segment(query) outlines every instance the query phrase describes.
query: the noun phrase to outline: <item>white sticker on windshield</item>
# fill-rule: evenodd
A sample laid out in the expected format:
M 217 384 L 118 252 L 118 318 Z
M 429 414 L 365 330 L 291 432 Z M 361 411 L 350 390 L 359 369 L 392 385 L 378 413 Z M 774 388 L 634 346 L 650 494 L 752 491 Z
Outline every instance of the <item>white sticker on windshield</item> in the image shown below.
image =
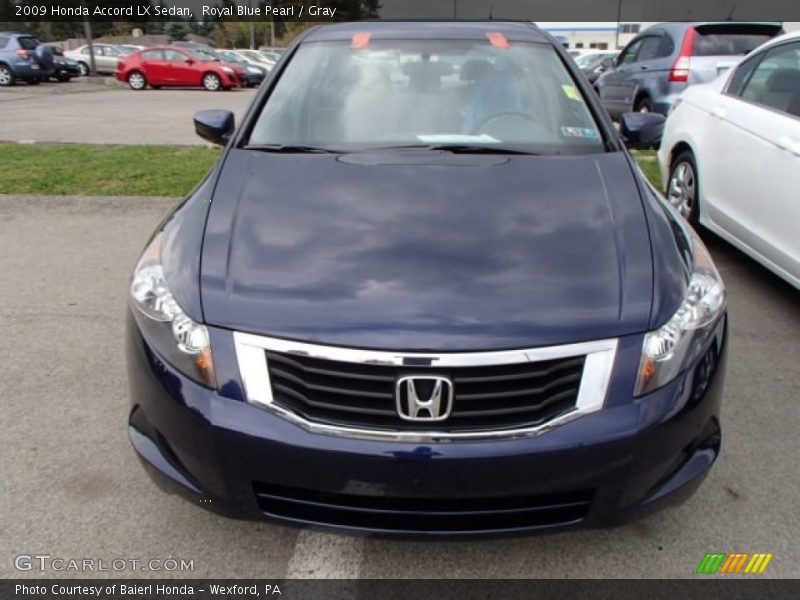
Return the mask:
M 576 137 L 590 139 L 599 139 L 600 137 L 599 133 L 596 129 L 590 128 L 571 127 L 563 126 L 561 128 L 562 135 L 566 137 Z
M 443 143 L 447 144 L 482 143 L 487 144 L 498 143 L 501 141 L 487 134 L 474 135 L 462 134 L 431 134 L 427 135 L 417 135 L 417 139 L 424 143 L 436 144 Z

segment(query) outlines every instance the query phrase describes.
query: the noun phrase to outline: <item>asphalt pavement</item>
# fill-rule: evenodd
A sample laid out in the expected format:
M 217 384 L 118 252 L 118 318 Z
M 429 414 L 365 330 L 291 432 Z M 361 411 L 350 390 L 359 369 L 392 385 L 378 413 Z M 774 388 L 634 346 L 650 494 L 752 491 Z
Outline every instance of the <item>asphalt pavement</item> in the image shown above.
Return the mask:
M 36 86 L 20 85 L 9 88 L 0 88 L 0 142 L 50 142 L 116 144 L 162 144 L 191 145 L 206 144 L 195 134 L 191 116 L 194 112 L 204 109 L 228 109 L 234 112 L 238 120 L 242 118 L 255 93 L 254 89 L 237 89 L 213 92 L 198 89 L 168 88 L 133 91 L 110 77 L 78 78 L 66 83 L 49 83 Z
M 800 453 L 800 375 L 797 356 L 800 345 L 800 293 L 713 236 L 706 236 L 730 292 L 731 342 L 723 417 L 724 443 L 722 456 L 697 494 L 684 505 L 622 528 L 576 531 L 540 536 L 485 541 L 417 542 L 367 539 L 313 532 L 271 524 L 229 520 L 159 491 L 145 474 L 126 440 L 128 404 L 123 345 L 123 315 L 128 277 L 147 235 L 176 200 L 153 198 L 0 197 L 0 356 L 3 476 L 0 480 L 0 577 L 72 576 L 76 573 L 15 569 L 14 556 L 36 554 L 62 558 L 125 559 L 192 559 L 195 570 L 181 573 L 126 569 L 120 572 L 83 572 L 79 576 L 304 577 L 554 578 L 575 577 L 691 577 L 706 552 L 771 552 L 775 555 L 763 577 L 800 577 L 798 457 Z M 197 105 L 242 95 L 192 92 L 201 95 Z M 86 92 L 86 99 L 104 97 L 126 92 Z M 184 98 L 181 92 L 152 93 L 159 98 Z M 3 113 L 3 132 L 15 124 Z M 105 131 L 122 135 L 114 122 Z

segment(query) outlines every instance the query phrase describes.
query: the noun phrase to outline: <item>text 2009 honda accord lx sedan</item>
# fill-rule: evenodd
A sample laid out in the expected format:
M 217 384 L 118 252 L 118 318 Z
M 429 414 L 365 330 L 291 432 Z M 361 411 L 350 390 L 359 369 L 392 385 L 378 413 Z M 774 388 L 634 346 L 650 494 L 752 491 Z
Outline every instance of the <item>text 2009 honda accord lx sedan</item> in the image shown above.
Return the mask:
M 374 23 L 335 24 L 311 30 L 289 49 L 237 128 L 227 111 L 203 111 L 194 117 L 197 133 L 226 147 L 218 163 L 200 186 L 161 224 L 146 246 L 131 279 L 127 343 L 132 405 L 128 434 L 136 451 L 156 481 L 205 507 L 232 516 L 398 535 L 483 535 L 618 523 L 690 496 L 718 456 L 721 439 L 719 420 L 726 340 L 726 291 L 707 250 L 689 226 L 648 186 L 588 86 L 559 46 L 535 27 L 519 23 Z M 633 118 L 623 129 L 630 140 L 647 137 L 652 115 Z

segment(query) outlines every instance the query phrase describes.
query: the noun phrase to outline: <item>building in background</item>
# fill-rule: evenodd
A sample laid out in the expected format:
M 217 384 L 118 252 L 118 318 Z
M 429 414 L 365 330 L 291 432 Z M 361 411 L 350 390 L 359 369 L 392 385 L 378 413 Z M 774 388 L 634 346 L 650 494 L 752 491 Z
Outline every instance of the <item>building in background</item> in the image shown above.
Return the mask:
M 569 49 L 593 49 L 606 50 L 621 49 L 637 34 L 653 23 L 629 22 L 540 22 L 536 24 L 558 39 Z

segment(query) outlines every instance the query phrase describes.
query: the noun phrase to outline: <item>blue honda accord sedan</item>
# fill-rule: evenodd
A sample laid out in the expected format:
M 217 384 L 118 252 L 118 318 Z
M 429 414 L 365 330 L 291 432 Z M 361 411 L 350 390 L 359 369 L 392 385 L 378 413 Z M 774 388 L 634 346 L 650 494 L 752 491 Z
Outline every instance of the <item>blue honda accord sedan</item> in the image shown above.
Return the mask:
M 721 451 L 720 410 L 727 336 L 726 289 L 702 241 L 645 180 L 591 89 L 557 43 L 532 25 L 520 23 L 359 23 L 329 25 L 309 30 L 289 48 L 237 127 L 228 111 L 202 111 L 194 116 L 198 134 L 225 147 L 206 179 L 157 227 L 133 272 L 129 297 L 127 345 L 131 403 L 128 434 L 135 451 L 158 484 L 222 515 L 388 535 L 429 536 L 493 535 L 621 523 L 687 498 L 700 484 Z M 655 115 L 640 115 L 622 122 L 629 146 L 652 136 Z

